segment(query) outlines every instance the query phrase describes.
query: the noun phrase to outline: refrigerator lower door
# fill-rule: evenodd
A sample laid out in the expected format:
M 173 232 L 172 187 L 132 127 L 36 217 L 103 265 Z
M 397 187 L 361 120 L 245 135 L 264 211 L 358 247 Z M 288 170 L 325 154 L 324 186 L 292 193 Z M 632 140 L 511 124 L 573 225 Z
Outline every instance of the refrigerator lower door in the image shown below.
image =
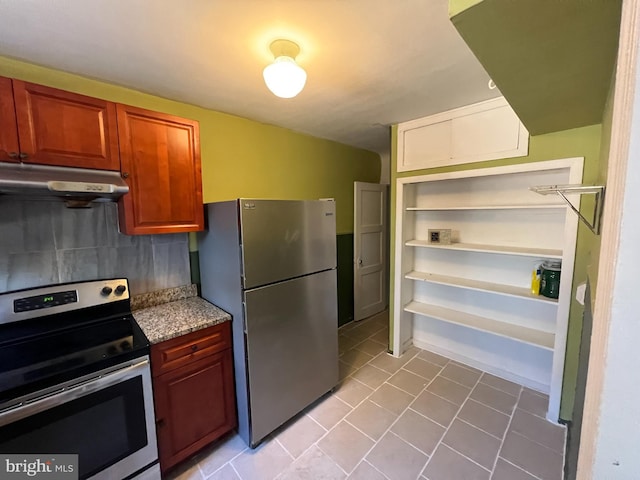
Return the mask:
M 338 363 L 336 270 L 329 270 L 245 292 L 246 316 L 246 344 L 250 413 L 250 445 L 254 446 L 275 429 L 334 387 L 338 382 Z

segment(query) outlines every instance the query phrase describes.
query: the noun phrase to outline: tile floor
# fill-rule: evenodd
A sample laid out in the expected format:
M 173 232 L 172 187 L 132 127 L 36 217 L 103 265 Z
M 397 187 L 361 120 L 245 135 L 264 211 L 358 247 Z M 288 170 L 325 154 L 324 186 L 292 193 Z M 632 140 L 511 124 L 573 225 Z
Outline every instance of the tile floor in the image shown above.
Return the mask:
M 562 480 L 565 429 L 544 420 L 546 396 L 432 353 L 413 347 L 399 359 L 386 354 L 388 316 L 386 312 L 361 322 L 353 322 L 340 329 L 340 374 L 342 381 L 336 391 L 322 398 L 272 435 L 255 450 L 249 450 L 237 435 L 231 435 L 204 451 L 171 473 L 170 478 L 182 480 L 286 480 L 293 479 L 416 480 Z

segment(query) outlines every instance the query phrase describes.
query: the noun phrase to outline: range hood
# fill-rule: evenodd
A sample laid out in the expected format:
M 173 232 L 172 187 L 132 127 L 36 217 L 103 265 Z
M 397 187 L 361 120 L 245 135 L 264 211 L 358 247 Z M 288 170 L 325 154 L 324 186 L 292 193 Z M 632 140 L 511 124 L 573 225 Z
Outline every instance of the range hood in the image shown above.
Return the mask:
M 119 172 L 113 171 L 76 168 L 0 162 L 0 194 L 20 195 L 45 198 L 58 198 L 64 201 L 70 207 L 89 207 L 93 201 L 116 201 L 120 197 L 128 192 L 129 188 L 121 177 Z

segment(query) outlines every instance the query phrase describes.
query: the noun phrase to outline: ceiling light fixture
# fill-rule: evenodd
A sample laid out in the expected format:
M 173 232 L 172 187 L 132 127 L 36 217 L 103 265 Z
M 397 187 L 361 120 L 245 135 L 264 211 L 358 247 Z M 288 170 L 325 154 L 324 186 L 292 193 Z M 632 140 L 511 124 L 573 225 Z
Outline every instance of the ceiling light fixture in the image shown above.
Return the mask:
M 305 86 L 307 75 L 304 69 L 299 66 L 295 61 L 296 56 L 300 53 L 300 49 L 298 45 L 288 40 L 280 39 L 271 43 L 270 49 L 274 56 L 275 60 L 263 70 L 263 76 L 266 84 L 270 91 L 275 95 L 282 98 L 292 98 L 299 94 Z

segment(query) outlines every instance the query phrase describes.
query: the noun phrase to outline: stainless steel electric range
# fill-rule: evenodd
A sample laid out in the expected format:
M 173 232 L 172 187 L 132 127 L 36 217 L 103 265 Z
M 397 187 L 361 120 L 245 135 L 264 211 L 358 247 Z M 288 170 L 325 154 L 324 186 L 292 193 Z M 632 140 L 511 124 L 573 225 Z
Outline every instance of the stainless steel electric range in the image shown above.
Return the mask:
M 0 294 L 0 454 L 78 454 L 80 479 L 160 479 L 149 358 L 149 343 L 131 314 L 127 279 L 106 280 L 54 285 Z

